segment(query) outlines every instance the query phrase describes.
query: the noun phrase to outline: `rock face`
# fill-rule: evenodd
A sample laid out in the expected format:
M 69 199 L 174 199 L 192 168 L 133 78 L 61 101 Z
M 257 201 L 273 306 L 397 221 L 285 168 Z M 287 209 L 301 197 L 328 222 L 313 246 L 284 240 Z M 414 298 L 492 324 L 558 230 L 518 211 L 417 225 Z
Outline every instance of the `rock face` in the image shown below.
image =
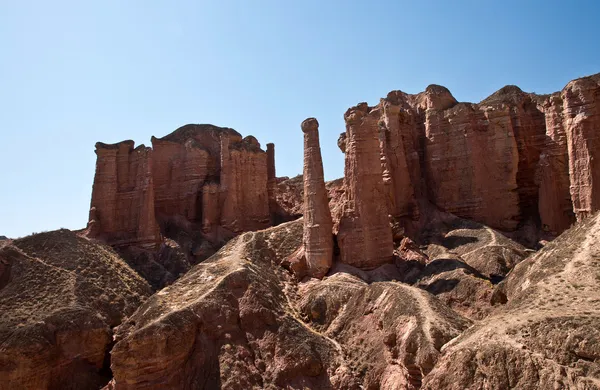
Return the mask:
M 235 233 L 246 231 L 257 230 L 268 227 L 270 223 L 270 219 L 267 184 L 267 157 L 254 137 L 248 136 L 239 143 L 232 143 L 225 138 L 222 139 L 221 165 L 222 169 L 221 176 L 222 205 L 221 212 L 221 226 Z
M 97 163 L 92 195 L 89 223 L 94 235 L 103 237 L 107 241 L 116 246 L 131 244 L 142 246 L 154 247 L 158 244 L 160 237 L 159 228 L 155 218 L 154 201 L 154 191 L 152 169 L 152 150 L 141 145 L 134 149 L 134 141 L 124 141 L 120 143 L 109 145 L 101 143 L 96 144 Z
M 303 176 L 299 175 L 293 178 L 278 178 L 278 181 L 275 192 L 276 210 L 276 220 L 280 222 L 286 222 L 300 218 L 304 211 L 304 191 Z M 329 203 L 329 207 L 332 217 L 339 217 L 339 210 L 342 204 L 342 198 L 345 191 L 343 184 L 343 178 L 339 178 L 325 183 L 326 190 Z
M 413 388 L 434 365 L 440 353 L 439 348 L 468 326 L 469 322 L 446 307 L 434 297 L 421 290 L 394 282 L 366 283 L 355 277 L 340 273 L 326 279 L 298 286 L 276 264 L 301 245 L 302 221 L 295 221 L 262 231 L 244 234 L 233 239 L 212 258 L 198 265 L 175 283 L 149 299 L 119 330 L 111 356 L 114 378 L 111 384 L 115 389 L 151 388 L 260 389 L 293 388 L 343 389 L 375 388 L 387 389 Z
M 495 293 L 499 302 L 508 301 L 498 312 L 477 324 L 443 348 L 443 355 L 435 368 L 425 379 L 423 389 L 506 388 L 533 389 L 549 388 L 597 389 L 600 381 L 600 306 L 597 298 L 600 270 L 598 259 L 600 252 L 597 238 L 600 233 L 600 215 L 596 216 L 566 232 L 535 255 L 518 264 Z
M 544 104 L 546 127 L 546 145 L 540 156 L 538 172 L 540 186 L 539 191 L 539 211 L 543 229 L 552 232 L 561 232 L 567 229 L 575 220 L 570 192 L 569 161 L 566 130 L 562 119 L 563 115 L 563 101 L 560 93 L 555 93 L 548 98 Z
M 277 187 L 277 181 L 275 163 L 275 145 L 272 143 L 267 143 L 267 188 L 269 203 L 269 209 L 271 216 L 271 223 L 274 224 L 276 223 L 277 205 L 276 195 Z
M 600 128 L 600 73 L 593 76 L 575 80 L 568 84 L 561 93 L 563 104 L 563 125 L 566 130 L 569 159 L 569 174 L 571 181 L 571 197 L 573 201 L 573 208 L 578 220 L 589 215 L 600 208 L 600 189 L 594 185 L 600 181 L 600 173 L 599 166 L 595 163 L 599 161 L 600 151 L 600 138 L 598 132 Z
M 132 314 L 138 306 L 151 293 L 148 284 L 131 269 L 107 246 L 95 244 L 67 230 L 61 230 L 29 236 L 10 242 L 0 249 L 0 365 L 0 389 L 75 389 L 98 388 L 110 379 L 107 356 L 112 343 L 112 328 L 120 324 L 124 317 Z
M 330 268 L 333 260 L 333 238 L 332 234 L 333 224 L 327 198 L 319 140 L 318 121 L 314 118 L 309 118 L 302 122 L 301 127 L 304 134 L 304 173 L 303 177 L 304 187 L 304 211 L 303 244 L 308 274 L 313 277 L 322 278 Z
M 225 241 L 234 235 L 244 231 L 261 229 L 270 225 L 269 188 L 274 189 L 273 178 L 269 179 L 269 173 L 274 174 L 274 160 L 268 168 L 267 155 L 253 136 L 243 138 L 236 130 L 208 125 L 187 125 L 162 138 L 152 137 L 152 149 L 141 146 L 134 149 L 133 141 L 126 141 L 112 145 L 98 143 L 96 152 L 98 157 L 92 197 L 88 235 L 102 239 L 111 245 L 126 248 L 133 246 L 157 250 L 161 241 L 161 235 L 171 238 L 174 225 L 177 231 L 188 228 L 188 233 L 198 245 L 207 245 L 213 248 L 211 255 Z M 196 255 L 192 253 L 190 262 L 195 262 Z
M 337 237 L 340 250 L 340 262 L 364 269 L 372 269 L 391 261 L 393 252 L 393 240 L 388 218 L 390 205 L 384 184 L 378 135 L 378 123 L 381 113 L 379 109 L 369 107 L 364 103 L 348 110 L 345 115 L 347 130 L 345 144 L 346 155 L 344 184 L 345 188 L 343 207 L 337 228 Z
M 477 104 L 458 103 L 446 88 L 432 84 L 424 92 L 413 95 L 394 90 L 374 108 L 361 105 L 350 109 L 346 115 L 347 122 L 355 116 L 369 128 L 347 123 L 347 130 L 337 142 L 346 155 L 347 164 L 355 159 L 351 133 L 364 130 L 363 137 L 372 140 L 360 153 L 371 161 L 369 168 L 360 168 L 382 177 L 383 185 L 375 184 L 371 207 L 388 208 L 390 215 L 397 219 L 419 219 L 418 199 L 426 199 L 440 209 L 503 231 L 513 231 L 531 223 L 537 224 L 542 230 L 555 236 L 573 223 L 575 214 L 581 219 L 599 208 L 593 184 L 596 173 L 594 158 L 598 152 L 595 131 L 598 127 L 600 86 L 600 75 L 595 75 L 572 81 L 561 92 L 549 96 L 523 92 L 517 86 L 506 86 Z M 346 189 L 351 197 L 355 191 L 350 186 L 356 174 L 351 170 L 346 172 Z M 374 147 L 373 138 L 378 138 L 379 148 Z M 355 207 L 349 199 L 346 208 Z M 374 167 L 376 158 L 380 167 Z
M 418 134 L 417 123 L 410 107 L 406 102 L 406 96 L 400 93 L 391 92 L 386 99 L 382 99 L 381 105 L 383 109 L 383 125 L 380 129 L 380 148 L 385 160 L 384 177 L 384 183 L 388 186 L 387 195 L 391 205 L 390 214 L 399 217 L 403 216 L 418 217 L 418 207 L 415 197 L 420 194 L 420 180 L 421 176 L 418 151 Z

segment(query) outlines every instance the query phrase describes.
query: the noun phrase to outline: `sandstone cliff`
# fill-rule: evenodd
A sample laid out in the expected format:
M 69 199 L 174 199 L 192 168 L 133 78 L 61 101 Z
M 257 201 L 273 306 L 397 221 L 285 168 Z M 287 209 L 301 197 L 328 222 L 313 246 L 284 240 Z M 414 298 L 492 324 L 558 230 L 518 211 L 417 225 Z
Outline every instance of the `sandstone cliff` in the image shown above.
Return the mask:
M 384 185 L 381 167 L 380 148 L 378 137 L 378 121 L 381 113 L 379 109 L 369 107 L 364 103 L 348 110 L 344 116 L 347 126 L 345 145 L 346 154 L 344 183 L 345 191 L 339 218 L 339 222 L 336 227 L 338 244 L 340 248 L 340 262 L 366 269 L 372 269 L 391 261 L 393 250 L 392 233 L 389 224 L 389 204 Z
M 114 245 L 136 245 L 153 247 L 157 245 L 160 239 L 159 228 L 155 217 L 154 202 L 154 191 L 152 169 L 152 150 L 141 145 L 134 149 L 134 141 L 125 141 L 111 145 L 100 143 L 95 144 L 97 157 L 96 172 L 93 186 L 89 222 L 90 231 Z
M 383 215 L 386 210 L 393 219 L 418 220 L 420 200 L 425 200 L 441 210 L 508 232 L 534 223 L 541 230 L 555 236 L 570 226 L 576 214 L 579 219 L 599 209 L 593 184 L 595 157 L 599 149 L 594 132 L 598 127 L 600 76 L 596 75 L 572 81 L 559 94 L 539 95 L 524 92 L 515 86 L 506 86 L 477 104 L 458 102 L 446 88 L 432 84 L 423 92 L 414 95 L 394 90 L 374 108 L 363 104 L 349 110 L 345 120 L 351 119 L 347 131 L 341 135 L 338 144 L 346 156 L 345 189 L 349 196 L 344 207 L 352 209 L 357 207 L 350 199 L 354 194 L 355 182 L 374 187 L 368 207 L 381 209 L 368 215 Z M 364 128 L 352 124 L 355 113 L 361 113 L 360 122 L 369 117 L 369 128 L 362 137 L 369 140 L 379 139 L 378 148 L 372 140 L 369 146 L 361 149 L 358 158 L 374 162 L 358 164 L 352 134 Z M 356 179 L 354 170 L 361 170 L 382 179 Z M 383 225 L 382 221 L 371 222 L 371 228 Z M 355 232 L 365 227 L 347 229 Z M 339 248 L 344 252 L 343 241 Z
M 164 238 L 174 239 L 181 248 L 188 253 L 188 262 L 193 264 L 210 256 L 227 240 L 241 232 L 265 228 L 271 224 L 269 193 L 274 197 L 273 189 L 274 161 L 274 148 L 270 148 L 270 161 L 272 166 L 268 166 L 267 155 L 253 136 L 243 138 L 236 130 L 209 125 L 187 125 L 162 138 L 152 137 L 152 149 L 141 146 L 134 149 L 133 140 L 111 145 L 100 143 L 96 145 L 97 160 L 87 235 L 98 238 L 112 245 L 155 286 L 161 287 L 178 277 L 165 268 L 161 256 L 155 257 Z M 183 262 L 180 267 L 187 269 Z

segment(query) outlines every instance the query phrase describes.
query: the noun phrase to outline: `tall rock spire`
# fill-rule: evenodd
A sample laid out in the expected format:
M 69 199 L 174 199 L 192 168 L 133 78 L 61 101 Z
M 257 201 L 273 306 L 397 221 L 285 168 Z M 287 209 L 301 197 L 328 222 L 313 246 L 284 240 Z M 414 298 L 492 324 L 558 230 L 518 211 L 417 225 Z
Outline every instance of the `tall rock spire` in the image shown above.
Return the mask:
M 303 241 L 306 260 L 309 275 L 320 278 L 324 276 L 332 265 L 333 255 L 333 239 L 332 232 L 333 224 L 327 198 L 319 139 L 318 122 L 315 118 L 309 118 L 302 122 L 301 127 L 304 134 L 304 173 L 303 177 L 304 191 L 304 218 Z
M 393 253 L 393 241 L 391 228 L 389 222 L 389 202 L 387 198 L 383 180 L 380 145 L 378 137 L 378 125 L 381 115 L 381 110 L 377 108 L 372 109 L 365 102 L 348 110 L 345 116 L 346 125 L 345 158 L 346 162 L 344 184 L 346 189 L 344 209 L 340 220 L 338 232 L 338 243 L 340 247 L 340 262 L 364 269 L 373 269 L 383 264 L 391 261 Z

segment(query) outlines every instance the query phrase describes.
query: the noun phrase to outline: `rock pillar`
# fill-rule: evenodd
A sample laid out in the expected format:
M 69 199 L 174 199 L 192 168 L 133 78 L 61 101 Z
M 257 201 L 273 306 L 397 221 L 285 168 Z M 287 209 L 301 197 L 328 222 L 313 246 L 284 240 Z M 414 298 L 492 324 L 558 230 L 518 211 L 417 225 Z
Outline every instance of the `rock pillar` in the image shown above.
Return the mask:
M 323 170 L 318 131 L 318 121 L 314 118 L 309 118 L 302 122 L 301 127 L 304 134 L 304 168 L 303 173 L 304 195 L 304 218 L 303 241 L 308 272 L 309 276 L 320 278 L 324 276 L 332 265 L 333 255 L 332 219 L 328 203 Z
M 340 247 L 340 262 L 364 269 L 373 269 L 392 260 L 393 246 L 392 232 L 389 222 L 389 204 L 384 186 L 379 139 L 378 123 L 381 116 L 380 109 L 372 109 L 364 103 L 348 110 L 345 115 L 346 124 L 345 161 L 345 172 L 344 183 L 346 190 L 343 208 L 338 230 L 338 243 Z

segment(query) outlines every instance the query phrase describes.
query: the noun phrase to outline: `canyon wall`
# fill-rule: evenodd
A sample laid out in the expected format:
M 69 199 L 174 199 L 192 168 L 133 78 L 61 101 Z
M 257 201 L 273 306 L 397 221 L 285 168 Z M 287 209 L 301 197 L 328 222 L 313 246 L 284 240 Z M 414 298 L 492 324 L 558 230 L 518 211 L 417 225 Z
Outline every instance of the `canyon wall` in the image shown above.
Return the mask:
M 152 148 L 141 146 L 134 149 L 134 141 L 125 141 L 112 145 L 100 143 L 96 144 L 97 161 L 92 196 L 88 235 L 103 239 L 112 245 L 131 245 L 155 247 L 160 243 L 160 226 L 164 229 L 171 224 L 184 225 L 204 234 L 202 238 L 215 243 L 244 231 L 263 229 L 270 226 L 267 155 L 253 136 L 243 138 L 236 130 L 209 125 L 187 125 L 162 138 L 152 137 Z
M 92 194 L 89 225 L 95 236 L 100 236 L 115 245 L 125 245 L 132 244 L 152 247 L 156 245 L 160 238 L 158 225 L 155 217 L 152 166 L 152 149 L 141 145 L 134 149 L 134 141 L 125 141 L 115 144 L 106 144 L 98 142 L 96 146 L 97 162 Z
M 346 156 L 345 188 L 346 192 L 345 210 L 369 207 L 368 223 L 353 210 L 354 217 L 340 220 L 338 238 L 343 262 L 354 263 L 346 259 L 348 252 L 364 259 L 360 248 L 362 242 L 377 243 L 368 252 L 377 258 L 380 251 L 389 252 L 377 240 L 389 241 L 387 234 L 383 216 L 388 214 L 393 219 L 404 218 L 419 219 L 419 205 L 424 201 L 444 211 L 508 232 L 532 223 L 552 235 L 560 234 L 576 220 L 589 215 L 600 208 L 600 192 L 593 184 L 600 181 L 600 170 L 595 167 L 600 149 L 600 74 L 571 81 L 561 92 L 550 95 L 539 95 L 524 92 L 515 86 L 506 86 L 477 104 L 458 102 L 446 88 L 432 84 L 419 94 L 408 94 L 401 91 L 392 91 L 373 108 L 362 103 L 346 112 L 347 131 L 340 136 L 338 144 Z M 346 238 L 346 234 L 360 235 L 366 226 L 379 232 L 368 239 Z M 369 189 L 357 204 L 354 198 L 361 187 Z M 364 172 L 359 178 L 356 172 Z

